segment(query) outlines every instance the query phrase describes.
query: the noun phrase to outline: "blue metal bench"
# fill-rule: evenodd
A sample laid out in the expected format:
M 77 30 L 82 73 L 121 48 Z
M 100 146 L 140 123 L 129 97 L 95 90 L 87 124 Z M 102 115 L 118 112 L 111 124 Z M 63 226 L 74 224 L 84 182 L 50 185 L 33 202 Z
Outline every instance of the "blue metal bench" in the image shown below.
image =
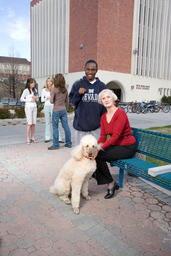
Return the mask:
M 131 128 L 137 143 L 137 153 L 140 153 L 166 162 L 171 163 L 171 135 L 168 135 L 160 133 L 145 130 L 136 128 Z M 155 177 L 150 176 L 148 173 L 148 169 L 150 168 L 157 167 L 157 165 L 148 162 L 138 158 L 137 159 L 136 155 L 132 158 L 128 159 L 124 159 L 113 161 L 110 166 L 116 166 L 120 168 L 119 173 L 119 185 L 121 188 L 123 187 L 124 171 L 125 170 L 129 173 L 133 174 L 139 177 L 141 177 L 145 179 L 166 189 L 171 190 L 171 169 L 169 173 L 162 174 Z

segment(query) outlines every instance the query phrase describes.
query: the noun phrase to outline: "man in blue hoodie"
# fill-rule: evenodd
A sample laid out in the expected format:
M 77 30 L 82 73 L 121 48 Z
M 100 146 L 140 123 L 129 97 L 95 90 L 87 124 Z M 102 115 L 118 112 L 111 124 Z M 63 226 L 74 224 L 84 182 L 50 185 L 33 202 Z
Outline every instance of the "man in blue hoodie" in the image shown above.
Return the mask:
M 106 88 L 105 84 L 103 83 L 95 76 L 98 70 L 97 63 L 93 60 L 88 60 L 85 65 L 85 76 L 80 80 L 74 83 L 69 95 L 70 103 L 74 106 L 75 110 L 75 114 L 73 124 L 75 131 L 75 141 L 77 146 L 79 144 L 82 137 L 87 134 L 91 134 L 98 140 L 100 136 L 100 119 L 102 114 L 106 112 L 106 108 L 98 103 L 98 96 L 101 91 Z

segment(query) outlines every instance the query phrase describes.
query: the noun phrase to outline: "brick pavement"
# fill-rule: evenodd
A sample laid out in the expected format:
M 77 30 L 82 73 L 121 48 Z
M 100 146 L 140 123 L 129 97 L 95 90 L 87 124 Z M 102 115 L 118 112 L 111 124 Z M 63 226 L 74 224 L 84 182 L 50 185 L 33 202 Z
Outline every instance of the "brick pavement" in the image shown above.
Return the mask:
M 161 192 L 139 179 L 125 175 L 124 187 L 117 192 L 115 197 L 109 200 L 105 200 L 104 197 L 106 186 L 97 186 L 94 179 L 90 179 L 89 190 L 93 200 L 87 201 L 81 199 L 81 210 L 80 215 L 74 215 L 71 206 L 66 205 L 56 196 L 49 193 L 49 188 L 53 183 L 60 169 L 69 157 L 71 149 L 66 148 L 62 144 L 60 149 L 56 151 L 48 151 L 47 146 L 44 142 L 29 145 L 21 144 L 9 146 L 4 146 L 0 148 L 0 235 L 1 242 L 0 255 L 5 256 L 82 256 L 159 256 L 169 256 L 171 251 L 171 201 L 170 196 Z M 112 175 L 118 180 L 118 169 L 112 169 Z

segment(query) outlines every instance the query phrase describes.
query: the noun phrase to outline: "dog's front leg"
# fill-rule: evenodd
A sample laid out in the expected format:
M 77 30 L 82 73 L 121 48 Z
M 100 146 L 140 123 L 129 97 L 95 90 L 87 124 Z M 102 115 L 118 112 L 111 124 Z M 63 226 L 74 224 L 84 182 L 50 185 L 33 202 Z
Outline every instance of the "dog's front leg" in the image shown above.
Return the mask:
M 84 182 L 83 184 L 81 193 L 83 197 L 87 200 L 90 200 L 91 198 L 88 194 L 88 186 L 89 178 L 87 178 Z
M 77 185 L 78 184 L 77 182 L 79 181 L 77 180 L 77 182 L 73 181 L 73 183 L 72 183 L 72 195 L 71 195 L 71 203 L 72 203 L 72 207 L 75 214 L 79 214 L 80 211 L 79 211 L 79 205 L 80 205 L 80 191 L 81 191 L 81 185 Z M 76 185 L 75 183 L 77 183 Z M 81 184 L 81 183 L 80 184 Z

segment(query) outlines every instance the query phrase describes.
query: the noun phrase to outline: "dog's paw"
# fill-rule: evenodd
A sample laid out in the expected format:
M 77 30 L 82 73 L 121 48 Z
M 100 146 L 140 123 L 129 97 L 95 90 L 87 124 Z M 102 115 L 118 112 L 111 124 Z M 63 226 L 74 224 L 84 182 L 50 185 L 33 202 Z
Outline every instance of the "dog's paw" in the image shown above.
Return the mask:
M 65 204 L 70 205 L 71 203 L 70 199 L 66 199 L 64 200 Z
M 86 200 L 91 200 L 91 196 L 88 196 L 88 195 L 84 197 Z
M 80 213 L 79 208 L 75 207 L 74 206 L 73 210 L 75 214 L 79 214 Z
M 59 196 L 60 198 L 64 203 L 68 205 L 71 204 L 71 200 L 68 198 L 63 196 Z
M 52 186 L 49 188 L 50 192 L 51 193 L 57 195 L 57 193 L 54 186 Z

